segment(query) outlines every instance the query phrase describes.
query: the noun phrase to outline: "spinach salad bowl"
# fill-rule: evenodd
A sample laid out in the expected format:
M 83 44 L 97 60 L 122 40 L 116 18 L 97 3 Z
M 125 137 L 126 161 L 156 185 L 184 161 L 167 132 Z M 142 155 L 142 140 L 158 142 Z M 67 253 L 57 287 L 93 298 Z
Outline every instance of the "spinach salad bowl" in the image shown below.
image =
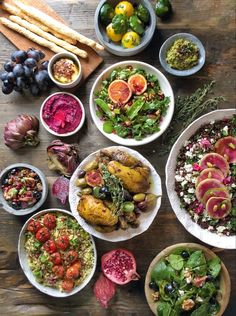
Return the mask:
M 173 116 L 174 108 L 174 95 L 170 84 L 166 77 L 157 69 L 149 64 L 137 61 L 124 61 L 115 64 L 104 70 L 95 81 L 90 94 L 90 112 L 93 120 L 96 126 L 103 135 L 112 141 L 121 145 L 130 146 L 138 146 L 150 143 L 162 135 L 169 125 Z
M 97 256 L 96 247 L 92 236 L 83 229 L 73 215 L 68 211 L 62 209 L 55 208 L 43 210 L 30 217 L 23 226 L 19 235 L 18 246 L 18 255 L 21 268 L 31 284 L 40 291 L 50 296 L 59 298 L 68 297 L 79 292 L 90 282 L 95 272 L 97 260 Z M 77 272 L 73 271 L 77 268 Z M 74 272 L 78 275 L 73 274 Z
M 161 251 L 152 261 L 147 272 L 145 282 L 145 295 L 150 308 L 156 316 L 171 315 L 212 316 L 210 315 L 222 316 L 228 304 L 230 296 L 231 284 L 229 274 L 224 264 L 214 252 L 207 248 L 199 244 L 193 243 L 180 243 L 168 247 Z
M 197 119 L 186 128 L 179 137 L 173 146 L 168 158 L 165 170 L 166 176 L 166 184 L 167 192 L 172 208 L 178 219 L 188 232 L 197 238 L 209 245 L 225 249 L 236 249 L 236 243 L 236 177 L 236 111 L 233 109 L 226 109 L 216 110 L 206 114 Z

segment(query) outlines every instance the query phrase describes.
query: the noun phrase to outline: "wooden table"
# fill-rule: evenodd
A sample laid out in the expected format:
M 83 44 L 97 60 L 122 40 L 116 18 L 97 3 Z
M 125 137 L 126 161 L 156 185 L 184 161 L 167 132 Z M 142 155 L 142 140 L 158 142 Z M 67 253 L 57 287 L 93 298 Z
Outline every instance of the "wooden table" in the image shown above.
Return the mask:
M 163 196 L 161 208 L 156 218 L 148 231 L 137 237 L 128 241 L 116 244 L 96 239 L 98 254 L 98 264 L 95 276 L 88 286 L 80 293 L 68 299 L 57 299 L 46 296 L 31 286 L 20 268 L 17 253 L 18 234 L 26 218 L 20 218 L 10 215 L 3 210 L 0 211 L 0 272 L 1 276 L 0 287 L 0 315 L 43 315 L 116 316 L 145 316 L 152 315 L 146 302 L 144 291 L 144 282 L 147 269 L 154 256 L 164 248 L 170 245 L 181 242 L 201 242 L 189 234 L 179 222 L 171 209 L 166 193 L 164 169 L 167 157 L 158 157 L 159 140 L 151 144 L 136 149 L 150 160 L 162 178 L 163 186 Z M 132 58 L 152 64 L 162 71 L 158 59 L 158 51 L 164 40 L 171 35 L 180 31 L 193 33 L 201 39 L 206 49 L 206 63 L 203 69 L 192 77 L 183 79 L 173 77 L 167 74 L 174 91 L 175 95 L 189 94 L 199 87 L 213 79 L 216 80 L 214 95 L 226 95 L 227 102 L 220 104 L 220 108 L 234 107 L 236 103 L 235 84 L 235 0 L 172 0 L 174 14 L 171 19 L 165 22 L 158 20 L 156 33 L 150 46 L 142 53 Z M 138 271 L 141 276 L 141 280 L 118 288 L 115 296 L 109 306 L 108 310 L 103 310 L 96 301 L 92 291 L 93 285 L 100 272 L 100 258 L 103 253 L 116 247 L 124 247 L 133 251 L 137 259 Z M 92 122 L 89 110 L 89 95 L 93 82 L 103 69 L 110 65 L 123 59 L 104 52 L 104 63 L 76 93 L 85 105 L 87 118 L 86 123 L 81 132 L 68 141 L 78 143 L 81 160 L 97 149 L 114 144 L 100 134 Z M 50 0 L 48 2 L 72 27 L 91 37 L 95 37 L 93 25 L 93 16 L 98 0 L 72 0 L 68 1 Z M 48 169 L 46 162 L 46 148 L 53 139 L 42 127 L 40 131 L 41 144 L 36 148 L 29 148 L 17 151 L 12 151 L 5 146 L 1 135 L 0 150 L 0 165 L 1 169 L 12 163 L 19 162 L 28 162 L 38 167 L 45 173 L 50 184 L 56 179 L 56 174 Z M 26 96 L 22 96 L 16 93 L 6 96 L 0 93 L 0 131 L 2 136 L 5 123 L 12 119 L 19 113 L 39 114 L 39 108 L 45 97 L 37 98 Z M 226 265 L 230 273 L 232 284 L 231 300 L 224 315 L 229 316 L 236 315 L 236 251 L 214 249 Z M 1 47 L 0 63 L 3 64 L 8 58 L 14 48 L 7 39 L 0 35 Z M 44 208 L 62 207 L 50 193 Z

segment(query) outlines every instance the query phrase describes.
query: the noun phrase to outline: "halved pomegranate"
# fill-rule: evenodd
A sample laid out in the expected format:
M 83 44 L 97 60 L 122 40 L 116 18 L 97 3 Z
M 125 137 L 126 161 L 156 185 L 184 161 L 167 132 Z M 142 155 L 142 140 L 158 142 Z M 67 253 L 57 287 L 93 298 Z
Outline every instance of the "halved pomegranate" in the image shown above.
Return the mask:
M 117 284 L 121 285 L 126 284 L 133 280 L 137 280 L 141 277 L 137 274 L 136 269 L 136 261 L 132 253 L 124 249 L 116 249 L 107 253 L 102 256 L 102 270 L 105 276 L 112 281 Z

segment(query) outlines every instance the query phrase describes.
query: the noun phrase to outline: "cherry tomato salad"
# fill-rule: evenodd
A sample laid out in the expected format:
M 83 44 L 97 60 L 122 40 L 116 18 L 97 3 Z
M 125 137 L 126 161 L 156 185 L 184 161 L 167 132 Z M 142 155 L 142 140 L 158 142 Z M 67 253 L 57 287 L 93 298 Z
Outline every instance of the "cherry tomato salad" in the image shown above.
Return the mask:
M 41 199 L 42 195 L 43 186 L 39 176 L 36 172 L 28 168 L 24 168 L 18 167 L 20 168 L 14 168 L 10 170 L 2 181 L 1 185 L 4 199 L 8 202 L 9 206 L 17 210 L 24 209 L 31 207 L 37 203 Z
M 89 234 L 83 230 L 83 229 L 74 218 L 66 214 L 54 211 L 46 213 L 39 217 L 29 221 L 25 234 L 25 249 L 27 254 L 29 266 L 38 282 L 45 286 L 49 286 L 64 292 L 70 292 L 77 286 L 81 284 L 90 273 L 94 264 L 94 253 L 92 241 Z
M 218 121 L 213 121 L 203 126 L 187 141 L 179 152 L 175 174 L 175 189 L 179 197 L 181 203 L 181 207 L 189 213 L 192 219 L 204 229 L 218 234 L 227 236 L 236 234 L 236 114 L 231 119 L 227 119 Z
M 97 115 L 103 122 L 103 130 L 107 133 L 113 133 L 123 138 L 132 138 L 138 140 L 140 140 L 147 136 L 158 132 L 160 129 L 159 125 L 166 113 L 169 105 L 170 100 L 169 96 L 165 96 L 160 87 L 158 79 L 155 75 L 147 73 L 144 69 L 134 67 L 130 65 L 123 68 L 119 67 L 113 70 L 108 78 L 102 81 L 101 90 L 96 93 L 95 103 L 97 104 Z

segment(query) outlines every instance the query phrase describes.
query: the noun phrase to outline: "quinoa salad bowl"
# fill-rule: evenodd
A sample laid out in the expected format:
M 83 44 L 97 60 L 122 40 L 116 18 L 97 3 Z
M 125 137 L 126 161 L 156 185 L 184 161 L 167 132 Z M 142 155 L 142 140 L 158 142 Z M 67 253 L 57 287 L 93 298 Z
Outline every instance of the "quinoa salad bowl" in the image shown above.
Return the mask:
M 48 295 L 55 297 L 67 297 L 75 294 L 82 290 L 89 282 L 93 276 L 96 268 L 97 256 L 95 244 L 92 236 L 85 231 L 71 213 L 65 210 L 53 208 L 44 210 L 37 213 L 27 220 L 22 229 L 19 236 L 18 247 L 18 254 L 21 267 L 30 283 L 40 291 Z
M 223 109 L 211 112 L 195 120 L 180 136 L 174 145 L 170 153 L 166 166 L 166 183 L 167 193 L 172 207 L 178 219 L 184 226 L 188 232 L 202 241 L 210 245 L 222 248 L 231 249 L 236 249 L 236 109 Z

